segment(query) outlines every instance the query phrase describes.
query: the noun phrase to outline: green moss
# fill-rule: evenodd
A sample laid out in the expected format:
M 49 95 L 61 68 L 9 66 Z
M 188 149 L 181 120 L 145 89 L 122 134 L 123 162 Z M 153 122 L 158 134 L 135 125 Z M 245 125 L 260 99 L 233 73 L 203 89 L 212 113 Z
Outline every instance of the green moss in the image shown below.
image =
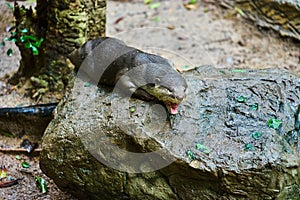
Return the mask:
M 292 185 L 284 188 L 282 192 L 277 197 L 277 199 L 282 199 L 295 200 L 299 200 L 300 192 L 300 190 L 299 185 L 295 184 Z

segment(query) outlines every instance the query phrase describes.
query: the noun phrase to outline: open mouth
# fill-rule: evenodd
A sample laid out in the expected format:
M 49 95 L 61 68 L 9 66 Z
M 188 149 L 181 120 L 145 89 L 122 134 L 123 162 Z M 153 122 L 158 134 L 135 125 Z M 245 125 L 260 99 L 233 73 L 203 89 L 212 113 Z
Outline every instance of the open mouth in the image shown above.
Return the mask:
M 180 106 L 176 103 L 166 102 L 166 107 L 167 105 L 168 110 L 170 113 L 171 114 L 177 114 L 178 112 L 178 106 Z

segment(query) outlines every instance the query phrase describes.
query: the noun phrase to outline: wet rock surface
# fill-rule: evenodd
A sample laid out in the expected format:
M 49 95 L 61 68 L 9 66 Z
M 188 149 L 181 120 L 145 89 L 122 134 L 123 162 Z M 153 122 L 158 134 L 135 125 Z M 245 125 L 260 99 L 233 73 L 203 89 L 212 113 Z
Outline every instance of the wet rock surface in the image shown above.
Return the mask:
M 58 106 L 55 117 L 46 130 L 43 140 L 43 149 L 40 160 L 41 169 L 62 189 L 67 190 L 78 198 L 107 199 L 217 199 L 222 197 L 226 199 L 275 199 L 297 199 L 300 193 L 299 162 L 299 130 L 300 78 L 286 71 L 277 69 L 255 70 L 234 70 L 216 69 L 212 67 L 201 67 L 192 71 L 184 73 L 189 86 L 188 98 L 181 104 L 177 115 L 169 116 L 163 106 L 155 102 L 149 103 L 134 99 L 127 99 L 107 88 L 97 88 L 77 79 L 64 100 Z

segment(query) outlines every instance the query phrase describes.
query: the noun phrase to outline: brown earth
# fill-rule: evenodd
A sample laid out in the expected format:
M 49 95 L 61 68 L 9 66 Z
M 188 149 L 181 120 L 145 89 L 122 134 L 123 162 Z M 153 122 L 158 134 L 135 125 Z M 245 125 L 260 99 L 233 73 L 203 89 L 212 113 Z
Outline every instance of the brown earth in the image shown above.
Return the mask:
M 107 35 L 118 37 L 133 46 L 164 55 L 174 62 L 175 66 L 180 69 L 184 66 L 192 67 L 202 65 L 213 65 L 217 67 L 254 68 L 267 68 L 274 67 L 288 69 L 300 75 L 300 42 L 287 38 L 281 38 L 278 34 L 271 31 L 256 27 L 251 23 L 245 20 L 237 13 L 222 9 L 208 1 L 201 1 L 189 11 L 183 5 L 183 1 L 161 1 L 161 5 L 157 9 L 152 9 L 140 0 L 130 1 L 108 1 L 107 16 Z M 28 137 L 28 133 L 21 139 L 12 139 L 0 135 L 0 147 L 1 165 L 5 165 L 8 170 L 8 177 L 17 178 L 23 178 L 17 185 L 6 188 L 0 188 L 0 199 L 76 199 L 59 190 L 55 184 L 41 172 L 38 162 L 38 152 L 30 156 L 21 152 L 6 152 L 7 149 L 15 150 L 24 138 Z M 5 46 L 0 48 L 0 107 L 8 107 L 35 104 L 36 102 L 29 98 L 23 90 L 19 90 L 7 83 L 7 77 L 15 71 L 18 67 L 20 55 L 16 46 L 7 41 Z M 0 42 L 10 35 L 6 30 L 13 25 L 12 12 L 4 5 L 6 1 L 0 1 Z M 49 191 L 43 195 L 36 186 L 34 176 L 40 176 L 46 179 Z M 25 160 L 32 165 L 29 169 L 22 169 L 20 163 Z M 6 51 L 12 47 L 14 54 L 10 57 L 6 55 Z M 48 102 L 52 100 L 46 98 L 40 102 Z M 16 155 L 20 155 L 22 159 L 17 161 Z M 28 5 L 31 3 L 23 2 Z

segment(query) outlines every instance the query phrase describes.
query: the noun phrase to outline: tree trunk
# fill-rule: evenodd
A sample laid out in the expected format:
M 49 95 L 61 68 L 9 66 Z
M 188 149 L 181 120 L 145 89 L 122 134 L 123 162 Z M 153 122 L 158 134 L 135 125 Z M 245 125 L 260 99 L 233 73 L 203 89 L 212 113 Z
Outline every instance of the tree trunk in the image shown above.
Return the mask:
M 66 56 L 73 50 L 78 47 L 87 40 L 105 35 L 106 9 L 106 0 L 87 0 L 83 1 L 77 0 L 37 0 L 36 12 L 31 9 L 26 9 L 15 4 L 14 14 L 16 19 L 16 43 L 21 52 L 21 57 L 20 66 L 18 72 L 10 79 L 10 83 L 15 84 L 19 83 L 21 79 L 29 80 L 29 88 L 33 97 L 38 98 L 48 91 L 54 91 L 59 93 L 63 92 L 72 74 L 72 70 L 68 65 L 66 61 Z M 24 34 L 28 38 L 30 45 L 24 41 Z M 36 41 L 41 43 L 41 46 L 35 48 Z M 41 37 L 45 40 L 42 43 Z M 36 48 L 38 51 L 38 55 L 33 55 L 37 53 Z M 23 41 L 20 39 L 23 35 Z M 29 38 L 28 35 L 33 37 Z

